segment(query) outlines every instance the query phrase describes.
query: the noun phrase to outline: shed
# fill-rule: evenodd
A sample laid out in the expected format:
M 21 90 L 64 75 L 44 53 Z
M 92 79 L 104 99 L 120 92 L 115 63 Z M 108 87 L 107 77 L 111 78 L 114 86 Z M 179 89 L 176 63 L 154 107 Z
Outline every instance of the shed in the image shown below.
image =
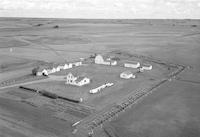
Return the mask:
M 152 65 L 150 64 L 143 64 L 141 68 L 141 70 L 152 70 Z
M 124 63 L 124 67 L 135 68 L 139 68 L 140 67 L 140 63 L 135 61 L 131 61 Z
M 120 78 L 126 79 L 135 78 L 136 76 L 130 71 L 126 71 L 124 72 L 123 72 L 120 74 Z

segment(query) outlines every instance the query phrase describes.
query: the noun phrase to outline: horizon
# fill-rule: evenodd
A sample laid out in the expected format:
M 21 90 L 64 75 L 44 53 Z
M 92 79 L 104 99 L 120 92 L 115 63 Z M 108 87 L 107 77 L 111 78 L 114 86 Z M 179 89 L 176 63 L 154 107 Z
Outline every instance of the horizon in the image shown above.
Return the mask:
M 200 19 L 200 0 L 125 0 L 127 1 L 119 0 L 95 0 L 91 1 L 87 0 L 45 0 L 41 1 L 37 0 L 14 0 L 16 1 L 8 0 L 0 0 L 0 17 L 15 17 L 38 18 L 61 18 L 96 19 Z

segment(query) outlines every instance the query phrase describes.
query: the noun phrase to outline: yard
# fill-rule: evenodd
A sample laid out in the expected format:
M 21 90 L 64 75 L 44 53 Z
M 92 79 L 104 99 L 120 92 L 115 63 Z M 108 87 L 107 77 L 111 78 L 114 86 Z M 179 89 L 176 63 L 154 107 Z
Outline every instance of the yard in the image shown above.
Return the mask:
M 28 85 L 28 87 L 41 90 L 46 90 L 61 96 L 73 99 L 78 99 L 82 98 L 83 100 L 83 104 L 94 107 L 98 110 L 104 109 L 103 108 L 107 105 L 115 103 L 120 98 L 124 98 L 122 97 L 145 86 L 150 85 L 157 81 L 160 77 L 163 77 L 166 72 L 162 71 L 165 70 L 162 66 L 158 66 L 158 65 L 151 71 L 147 71 L 143 73 L 137 73 L 135 79 L 122 79 L 119 77 L 120 73 L 125 72 L 123 71 L 129 70 L 134 72 L 137 69 L 123 68 L 125 67 L 115 66 L 109 66 L 93 64 L 85 64 L 85 65 L 66 70 L 61 71 L 53 74 L 51 75 L 61 76 L 65 76 L 69 73 L 71 73 L 76 76 L 82 76 L 90 78 L 91 82 L 90 84 L 79 87 L 65 84 L 65 79 L 62 80 L 64 81 L 55 81 L 57 80 L 52 81 L 34 84 Z M 101 91 L 95 94 L 90 94 L 89 91 L 102 85 L 106 83 L 114 83 L 114 85 L 110 87 L 107 87 Z M 154 74 L 156 73 L 157 72 L 156 78 Z

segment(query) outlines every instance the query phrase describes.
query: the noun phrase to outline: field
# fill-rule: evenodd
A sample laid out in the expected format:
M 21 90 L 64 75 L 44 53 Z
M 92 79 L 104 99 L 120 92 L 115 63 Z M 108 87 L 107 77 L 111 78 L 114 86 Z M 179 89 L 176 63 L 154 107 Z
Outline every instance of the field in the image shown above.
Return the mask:
M 160 81 L 165 80 L 162 84 L 157 87 L 152 89 L 151 94 L 109 119 L 98 128 L 94 130 L 94 137 L 133 137 L 155 137 L 153 136 L 166 137 L 170 136 L 179 137 L 195 137 L 200 136 L 200 113 L 199 109 L 200 101 L 199 87 L 200 79 L 200 48 L 199 44 L 200 34 L 200 20 L 95 20 L 55 19 L 38 19 L 16 18 L 0 18 L 0 82 L 19 78 L 30 74 L 33 67 L 49 62 L 59 63 L 67 61 L 72 62 L 81 58 L 88 58 L 96 53 L 118 56 L 122 62 L 126 60 L 136 60 L 143 63 L 149 63 L 153 65 L 153 70 L 142 73 L 138 73 L 136 79 L 126 80 L 119 78 L 119 74 L 128 69 L 118 66 L 106 66 L 91 64 L 85 65 L 53 74 L 57 76 L 64 76 L 70 72 L 79 75 L 83 75 L 92 79 L 92 83 L 81 88 L 68 85 L 65 85 L 65 81 L 60 81 L 52 80 L 29 84 L 27 87 L 48 91 L 64 97 L 76 99 L 82 97 L 84 102 L 78 104 L 58 99 L 51 99 L 32 92 L 14 87 L 4 89 L 0 89 L 0 136 L 33 137 L 62 137 L 66 136 L 73 137 L 86 135 L 79 131 L 86 125 L 90 125 L 96 118 L 100 119 L 116 105 L 120 105 L 127 98 L 142 88 L 147 87 L 151 87 Z M 105 83 L 106 82 L 113 82 L 114 86 L 108 88 L 97 94 L 92 95 L 87 92 L 91 89 Z M 183 66 L 183 71 L 175 76 L 169 79 L 169 74 L 176 70 L 172 65 L 176 66 Z M 77 127 L 78 131 L 76 135 L 72 133 L 74 129 L 71 125 L 80 120 L 83 122 Z M 58 24 L 58 28 L 54 27 Z

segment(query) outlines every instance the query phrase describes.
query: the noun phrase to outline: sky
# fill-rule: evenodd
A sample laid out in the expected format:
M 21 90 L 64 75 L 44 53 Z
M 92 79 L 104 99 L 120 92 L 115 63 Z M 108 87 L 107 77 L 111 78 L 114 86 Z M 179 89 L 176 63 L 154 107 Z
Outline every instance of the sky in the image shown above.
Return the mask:
M 130 18 L 128 19 L 141 18 L 145 18 L 152 19 L 150 18 L 175 19 L 186 19 L 184 18 L 193 19 L 200 19 L 200 0 L 0 0 L 0 17 L 36 17 L 59 18 L 102 18 L 106 19 L 113 18 L 113 19 L 118 18 L 123 19 Z

